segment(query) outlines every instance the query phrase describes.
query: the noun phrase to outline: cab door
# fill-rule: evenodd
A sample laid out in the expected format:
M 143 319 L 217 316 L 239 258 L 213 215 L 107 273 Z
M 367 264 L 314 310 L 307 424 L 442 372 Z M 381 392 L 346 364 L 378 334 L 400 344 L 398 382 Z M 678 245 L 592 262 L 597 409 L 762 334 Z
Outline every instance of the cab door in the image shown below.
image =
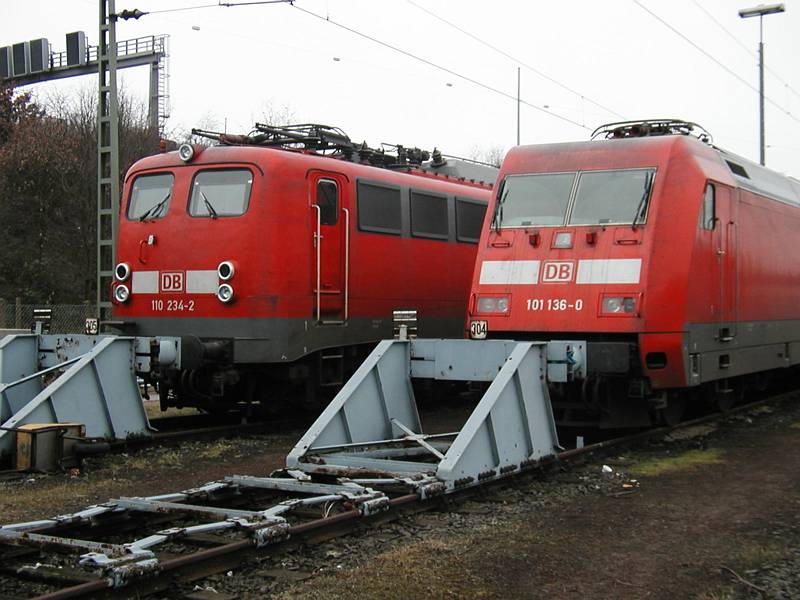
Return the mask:
M 337 173 L 315 171 L 310 174 L 309 181 L 313 229 L 314 257 L 312 261 L 312 269 L 315 318 L 319 323 L 343 323 L 347 318 L 348 290 L 349 203 L 347 177 Z
M 738 266 L 738 241 L 737 204 L 734 189 L 716 183 L 716 219 L 715 242 L 717 258 L 716 268 L 719 288 L 719 341 L 725 342 L 730 341 L 736 336 L 737 330 L 739 295 Z

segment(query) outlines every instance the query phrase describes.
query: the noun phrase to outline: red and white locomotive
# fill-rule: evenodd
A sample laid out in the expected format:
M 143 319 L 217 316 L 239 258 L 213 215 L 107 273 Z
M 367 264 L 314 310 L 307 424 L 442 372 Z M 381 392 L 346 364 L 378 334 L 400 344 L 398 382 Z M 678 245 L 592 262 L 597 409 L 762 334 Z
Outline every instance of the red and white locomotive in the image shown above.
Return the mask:
M 308 125 L 278 128 L 259 125 L 252 136 L 208 135 L 222 143 L 208 148 L 185 145 L 177 151 L 138 160 L 125 176 L 113 297 L 115 319 L 123 333 L 181 336 L 181 370 L 162 373 L 159 388 L 162 404 L 223 408 L 238 400 L 267 400 L 275 404 L 300 382 L 314 382 L 305 388 L 341 384 L 377 341 L 393 335 L 393 310 L 416 311 L 421 335 L 458 337 L 463 329 L 470 279 L 495 169 L 458 160 L 397 147 L 397 157 L 354 144 L 340 131 L 326 126 Z
M 552 390 L 557 419 L 563 423 L 599 422 L 606 427 L 648 424 L 654 416 L 673 421 L 701 390 L 726 406 L 745 384 L 762 386 L 770 371 L 800 363 L 800 254 L 793 249 L 800 226 L 800 182 L 712 146 L 709 136 L 692 123 L 666 120 L 613 124 L 597 130 L 594 141 L 517 147 L 507 154 L 480 241 L 467 322 L 471 338 L 586 339 L 588 380 Z

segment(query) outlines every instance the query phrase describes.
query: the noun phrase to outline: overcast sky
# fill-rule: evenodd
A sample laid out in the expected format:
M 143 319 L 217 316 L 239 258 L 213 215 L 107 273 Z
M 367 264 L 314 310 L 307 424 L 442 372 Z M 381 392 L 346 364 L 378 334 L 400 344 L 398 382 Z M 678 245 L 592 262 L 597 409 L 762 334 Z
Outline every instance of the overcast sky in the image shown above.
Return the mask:
M 517 142 L 517 67 L 521 65 L 521 142 L 526 144 L 587 139 L 594 127 L 607 122 L 644 118 L 676 117 L 700 123 L 712 134 L 716 145 L 758 161 L 758 19 L 740 19 L 737 11 L 759 3 L 722 0 L 577 0 L 560 2 L 493 0 L 297 0 L 293 6 L 287 4 L 208 8 L 151 14 L 118 25 L 118 40 L 168 33 L 171 109 L 168 130 L 175 132 L 197 126 L 227 127 L 228 132 L 246 132 L 269 111 L 288 107 L 296 121 L 325 123 L 343 128 L 355 141 L 398 143 L 467 156 L 474 149 L 509 148 Z M 765 16 L 767 166 L 800 177 L 800 3 L 788 0 L 785 13 Z M 65 50 L 65 33 L 82 29 L 93 46 L 98 41 L 98 0 L 0 0 L 0 45 L 46 36 L 55 51 Z M 152 11 L 213 4 L 215 0 L 116 0 L 116 9 Z M 146 100 L 148 69 L 141 67 L 120 72 L 128 93 Z M 37 95 L 95 85 L 94 77 L 32 86 Z M 349 31 L 340 25 L 393 46 L 397 51 Z

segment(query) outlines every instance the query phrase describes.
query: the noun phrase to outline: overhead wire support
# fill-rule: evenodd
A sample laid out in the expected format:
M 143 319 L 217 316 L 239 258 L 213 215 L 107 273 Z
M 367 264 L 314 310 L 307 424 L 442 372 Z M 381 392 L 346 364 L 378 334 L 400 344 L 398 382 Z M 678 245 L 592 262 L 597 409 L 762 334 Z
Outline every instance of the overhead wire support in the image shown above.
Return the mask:
M 639 0 L 633 0 L 634 3 L 697 50 L 750 89 L 759 94 L 759 89 L 753 85 L 725 64 L 684 34 L 674 26 L 646 6 Z M 765 97 L 766 101 L 796 122 L 800 124 L 800 119 L 783 107 L 769 97 Z
M 445 24 L 495 52 L 515 62 L 550 82 L 588 102 L 593 105 L 607 112 L 620 118 L 625 118 L 624 116 L 610 108 L 605 106 L 550 76 L 536 68 L 516 57 L 457 25 L 428 9 L 418 4 L 412 0 L 405 0 L 412 6 Z
M 295 8 L 309 15 L 377 44 L 441 71 L 513 101 L 517 102 L 516 95 L 505 92 L 487 84 L 443 66 L 430 60 L 388 43 L 324 16 L 303 8 L 295 4 L 291 4 Z M 579 122 L 524 100 L 520 100 L 521 103 L 538 111 L 588 131 L 590 128 Z
M 275 4 L 293 4 L 294 0 L 253 0 L 242 2 L 222 2 L 221 0 L 214 4 L 208 4 L 149 11 L 142 11 L 137 9 L 129 10 L 124 10 L 117 14 L 116 16 L 125 20 L 134 19 L 138 19 L 142 16 L 146 15 L 167 13 L 210 8 L 217 8 L 222 7 L 227 8 L 232 7 L 258 5 Z

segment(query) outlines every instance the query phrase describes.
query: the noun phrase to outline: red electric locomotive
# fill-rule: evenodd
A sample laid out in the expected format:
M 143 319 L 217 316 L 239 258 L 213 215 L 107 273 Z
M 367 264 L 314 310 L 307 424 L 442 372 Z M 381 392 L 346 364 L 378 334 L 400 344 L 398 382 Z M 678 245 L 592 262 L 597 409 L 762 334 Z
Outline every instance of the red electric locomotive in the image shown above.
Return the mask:
M 341 384 L 376 342 L 393 334 L 393 311 L 416 312 L 418 332 L 427 336 L 459 336 L 463 328 L 469 285 L 486 206 L 497 169 L 448 158 L 398 146 L 396 156 L 354 144 L 338 129 L 315 125 L 272 127 L 258 125 L 254 134 L 238 137 L 199 131 L 221 143 L 211 147 L 184 145 L 178 151 L 149 157 L 135 163 L 125 177 L 113 297 L 115 318 L 122 332 L 181 337 L 181 370 L 161 373 L 158 385 L 163 408 L 170 405 L 222 409 L 237 401 L 266 401 L 275 406 L 302 382 L 309 393 Z
M 611 427 L 645 425 L 656 416 L 671 422 L 680 416 L 688 400 L 696 396 L 711 397 L 727 407 L 746 384 L 762 386 L 771 371 L 800 363 L 800 306 L 796 300 L 800 277 L 800 255 L 792 250 L 800 223 L 800 183 L 713 146 L 708 135 L 692 123 L 666 120 L 612 124 L 595 132 L 593 141 L 518 147 L 509 152 L 501 169 L 498 187 L 481 237 L 470 299 L 468 325 L 471 338 L 586 339 L 588 380 L 551 390 L 557 419 L 563 423 L 593 423 Z

